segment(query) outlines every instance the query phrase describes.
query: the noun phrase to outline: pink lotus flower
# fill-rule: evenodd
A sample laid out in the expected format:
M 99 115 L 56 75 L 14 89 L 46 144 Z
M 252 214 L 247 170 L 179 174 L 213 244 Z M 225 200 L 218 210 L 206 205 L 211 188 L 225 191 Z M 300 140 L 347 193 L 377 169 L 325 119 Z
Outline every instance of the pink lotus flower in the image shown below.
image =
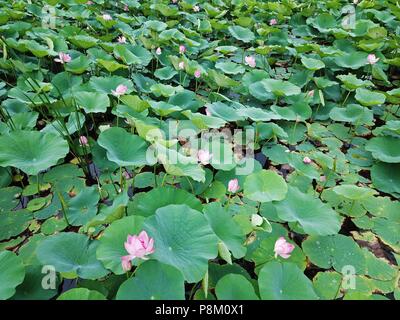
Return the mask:
M 112 90 L 112 93 L 113 95 L 118 97 L 125 94 L 126 93 L 128 89 L 127 86 L 121 84 L 116 87 L 116 90 Z
M 88 5 L 92 5 L 94 3 L 91 1 L 87 1 L 86 4 Z
M 162 51 L 160 47 L 159 46 L 156 50 L 156 54 L 159 55 L 163 54 L 162 53 Z
M 270 20 L 269 23 L 271 26 L 276 25 L 278 23 L 277 19 L 274 18 Z
M 303 163 L 306 164 L 311 164 L 312 162 L 312 160 L 308 157 L 307 156 L 303 158 Z
M 127 5 L 125 5 L 123 10 L 126 12 L 129 11 L 129 6 Z
M 62 64 L 67 63 L 71 61 L 71 56 L 68 54 L 61 52 L 59 54 L 59 58 L 55 58 L 54 61 L 57 62 L 61 63 Z
M 254 68 L 256 65 L 255 57 L 253 56 L 246 56 L 245 59 L 245 64 L 251 67 L 252 68 Z
M 197 69 L 194 73 L 194 77 L 196 78 L 200 78 L 201 76 L 201 70 Z
M 112 19 L 111 15 L 107 14 L 103 14 L 102 16 L 103 20 L 107 21 L 111 21 Z
M 208 150 L 199 150 L 197 154 L 198 159 L 201 164 L 205 165 L 209 164 L 212 157 L 212 153 L 211 155 Z
M 205 111 L 205 112 L 207 116 L 211 116 L 212 115 L 208 108 L 206 106 Z
M 184 45 L 180 45 L 179 48 L 179 53 L 183 54 L 186 50 L 186 47 Z
M 307 96 L 312 98 L 314 95 L 314 90 L 312 90 L 308 92 L 307 95 Z
M 126 39 L 125 36 L 120 36 L 117 38 L 117 42 L 122 44 L 126 43 Z
M 124 246 L 128 253 L 129 254 L 121 258 L 122 267 L 125 271 L 130 270 L 131 266 L 131 261 L 135 258 L 146 260 L 148 259 L 146 256 L 154 252 L 154 239 L 149 237 L 146 231 L 142 231 L 139 235 L 128 235 L 127 240 L 124 244 Z
M 228 191 L 232 193 L 236 193 L 240 188 L 239 184 L 238 179 L 235 178 L 235 179 L 230 180 L 228 183 Z
M 178 67 L 180 70 L 183 70 L 185 67 L 183 60 L 182 62 L 179 62 Z
M 87 146 L 88 144 L 88 140 L 86 136 L 80 136 L 79 138 L 79 142 L 81 146 Z
M 294 245 L 286 241 L 287 240 L 283 237 L 280 237 L 275 243 L 274 250 L 275 254 L 275 258 L 277 258 L 278 255 L 285 259 L 288 259 L 290 256 L 295 247 Z
M 198 5 L 194 5 L 196 6 L 193 6 L 193 11 L 195 12 L 199 12 L 200 11 L 200 7 Z
M 376 58 L 375 54 L 369 54 L 367 58 L 368 62 L 368 63 L 372 65 L 377 63 L 379 60 L 379 58 Z

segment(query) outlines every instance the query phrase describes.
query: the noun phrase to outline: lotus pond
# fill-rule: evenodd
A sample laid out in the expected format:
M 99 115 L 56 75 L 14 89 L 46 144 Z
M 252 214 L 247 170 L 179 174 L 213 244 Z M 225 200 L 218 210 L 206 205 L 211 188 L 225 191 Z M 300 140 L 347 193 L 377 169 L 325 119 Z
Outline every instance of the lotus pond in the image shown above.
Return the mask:
M 0 0 L 0 299 L 58 299 L 62 300 L 85 299 L 179 299 L 330 300 L 399 299 L 400 223 L 400 6 L 395 0 L 329 1 L 182 0 L 122 1 L 51 0 L 39 1 Z

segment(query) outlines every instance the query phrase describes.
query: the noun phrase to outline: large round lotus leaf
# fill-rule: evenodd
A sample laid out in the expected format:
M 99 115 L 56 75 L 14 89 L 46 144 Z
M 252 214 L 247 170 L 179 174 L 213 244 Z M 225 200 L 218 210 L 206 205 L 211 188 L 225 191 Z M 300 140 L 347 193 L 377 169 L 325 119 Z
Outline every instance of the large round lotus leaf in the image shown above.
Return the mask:
M 254 34 L 250 29 L 239 26 L 230 26 L 228 29 L 231 34 L 233 37 L 246 43 L 247 43 L 255 39 L 255 35 Z
M 350 52 L 352 53 L 341 54 L 334 58 L 335 63 L 339 66 L 344 68 L 348 68 L 356 70 L 363 66 L 365 66 L 366 62 L 367 54 L 363 52 Z
M 205 216 L 214 232 L 232 253 L 235 258 L 242 258 L 246 252 L 246 248 L 243 244 L 245 240 L 245 238 L 240 227 L 234 219 L 233 221 L 232 215 L 228 211 L 223 209 L 223 208 L 219 202 L 213 202 L 205 206 L 203 210 Z
M 86 113 L 105 113 L 107 109 L 110 105 L 110 100 L 107 94 L 103 93 L 95 92 L 79 92 L 75 95 L 78 105 L 82 107 Z
M 42 265 L 53 265 L 58 272 L 74 273 L 81 278 L 86 279 L 97 279 L 107 275 L 107 270 L 102 266 L 101 262 L 97 260 L 95 255 L 99 242 L 97 241 L 91 241 L 86 235 L 69 232 L 65 233 L 61 233 L 46 238 L 40 242 L 36 250 L 37 256 Z
M 303 271 L 306 267 L 306 258 L 301 248 L 289 238 L 288 231 L 284 228 L 282 224 L 276 223 L 271 223 L 272 229 L 271 233 L 265 233 L 261 239 L 260 238 L 258 244 L 248 248 L 246 260 L 250 260 L 254 262 L 256 266 L 256 270 L 263 266 L 266 263 L 272 261 L 290 262 L 296 264 Z M 289 258 L 285 259 L 280 256 L 275 257 L 274 247 L 276 242 L 280 237 L 284 237 L 288 242 L 295 246 Z
M 44 133 L 36 131 L 13 131 L 8 134 L 0 136 L 0 166 L 4 167 L 11 166 L 18 168 L 30 175 L 37 175 L 40 171 L 44 170 L 57 163 L 58 160 L 65 157 L 69 151 L 68 143 L 57 135 L 50 133 Z
M 342 122 L 349 122 L 353 124 L 363 124 L 361 123 L 369 124 L 373 124 L 373 112 L 370 110 L 357 104 L 350 104 L 345 107 L 338 108 L 340 107 L 335 107 L 330 111 L 329 116 L 332 120 Z
M 32 213 L 27 210 L 23 209 L 24 210 L 13 211 L 4 213 L 0 213 L 0 241 L 5 240 L 18 235 L 22 233 L 23 231 L 27 229 L 32 219 Z
M 276 203 L 275 207 L 277 211 L 278 217 L 284 221 L 291 222 L 298 222 L 307 234 L 314 235 L 326 235 L 335 234 L 339 232 L 341 225 L 341 220 L 337 212 L 317 198 L 309 194 L 302 193 L 300 190 L 295 187 L 289 187 L 288 194 L 285 200 Z
M 69 200 L 68 198 L 66 212 L 68 219 L 69 223 L 74 226 L 78 226 L 83 225 L 90 221 L 97 213 L 97 205 L 100 198 L 99 192 L 97 186 L 90 186 L 92 187 L 87 187 L 79 192 L 79 193 Z
M 152 55 L 148 50 L 141 46 L 137 45 L 138 46 L 126 45 L 117 45 L 114 50 L 115 54 L 122 59 L 122 61 L 128 65 L 135 64 L 143 65 L 145 66 L 149 64 L 149 63 L 152 59 Z
M 313 279 L 314 290 L 321 299 L 328 300 L 332 300 L 337 298 L 340 293 L 340 289 L 342 281 L 342 277 L 339 273 L 332 271 L 325 272 L 318 272 Z
M 122 269 L 121 261 L 121 257 L 128 254 L 124 246 L 124 244 L 127 240 L 128 235 L 134 235 L 141 232 L 144 218 L 139 216 L 130 216 L 115 221 L 109 226 L 105 230 L 99 240 L 100 243 L 97 249 L 96 254 L 97 259 L 103 263 L 104 267 L 111 270 L 114 273 L 119 275 L 126 272 Z
M 279 175 L 275 172 L 271 170 L 263 170 L 253 173 L 246 177 L 244 185 L 244 196 L 254 201 L 262 202 L 266 202 L 283 200 L 287 194 L 288 188 L 286 183 L 284 179 Z
M 19 285 L 16 289 L 16 294 L 11 298 L 14 300 L 48 300 L 58 294 L 59 277 L 56 277 L 55 286 L 54 288 L 43 287 L 42 283 L 50 284 L 50 278 L 47 283 L 45 278 L 47 274 L 50 277 L 52 277 L 51 273 L 42 273 L 42 269 L 45 271 L 42 266 L 37 265 L 33 266 L 27 266 L 25 271 L 26 271 L 25 277 L 23 283 Z
M 116 220 L 121 218 L 125 215 L 126 209 L 129 199 L 127 192 L 120 192 L 113 200 L 112 205 L 104 205 L 100 206 L 100 212 L 96 215 L 93 218 L 86 226 L 88 227 L 92 227 L 104 224 L 109 224 Z
M 184 204 L 188 206 L 193 209 L 200 211 L 202 210 L 202 205 L 199 199 L 198 199 L 193 195 L 185 190 L 172 187 L 158 187 L 148 192 L 139 194 L 134 197 L 132 202 L 130 202 L 128 209 L 128 214 L 130 214 L 147 217 L 155 214 L 157 209 L 171 204 Z
M 191 283 L 200 281 L 206 273 L 209 259 L 214 259 L 217 255 L 217 247 L 218 239 L 212 230 L 205 217 L 198 211 L 192 209 L 186 205 L 170 205 L 157 210 L 155 215 L 147 218 L 144 224 L 144 228 L 154 240 L 155 250 L 153 257 L 160 262 L 174 266 L 183 273 L 185 280 Z
M 93 290 L 90 290 L 86 288 L 73 288 L 61 294 L 57 299 L 58 300 L 106 300 L 105 296 L 97 291 Z
M 14 209 L 18 204 L 20 202 L 19 198 L 21 194 L 22 189 L 18 187 L 14 186 L 10 186 L 12 187 L 1 188 L 0 191 L 0 214 L 7 211 Z
M 316 300 L 318 297 L 313 288 L 312 283 L 295 264 L 287 262 L 283 263 L 273 261 L 268 263 L 260 270 L 258 280 L 260 295 L 263 300 Z
M 366 150 L 371 152 L 374 158 L 387 163 L 400 163 L 400 139 L 398 138 L 385 136 L 383 137 L 375 137 L 368 141 L 365 147 Z
M 339 234 L 326 236 L 311 236 L 302 243 L 303 250 L 313 264 L 325 269 L 333 268 L 340 273 L 346 274 L 347 270 L 345 267 L 349 266 L 353 267 L 356 274 L 364 274 L 366 267 L 366 263 L 364 255 L 361 249 L 352 238 Z
M 240 74 L 245 72 L 245 68 L 243 66 L 230 61 L 220 61 L 215 64 L 215 67 L 220 70 L 227 74 L 231 74 L 235 75 L 236 74 Z
M 123 77 L 117 76 L 110 76 L 108 77 L 91 77 L 89 83 L 90 87 L 95 91 L 100 93 L 111 94 L 113 90 L 117 90 L 116 89 L 119 85 L 123 85 L 127 86 L 128 90 L 127 90 L 126 94 L 129 94 L 133 89 L 133 82 Z
M 351 200 L 361 200 L 369 197 L 377 193 L 375 190 L 368 188 L 364 187 L 360 187 L 353 185 L 343 185 L 345 184 L 336 186 L 332 189 L 335 193 L 344 197 Z
M 325 66 L 324 62 L 323 62 L 320 60 L 306 57 L 302 56 L 301 61 L 306 68 L 310 70 L 315 71 L 324 68 Z
M 259 82 L 264 86 L 264 88 L 267 92 L 271 92 L 277 96 L 287 96 L 296 95 L 301 93 L 301 88 L 287 81 L 272 79 L 265 79 Z
M 253 286 L 244 276 L 237 274 L 228 274 L 221 278 L 216 285 L 215 289 L 216 295 L 219 300 L 260 300 L 256 294 Z
M 363 88 L 357 88 L 356 91 L 355 99 L 360 103 L 365 106 L 371 106 L 380 105 L 384 103 L 386 99 L 384 94 L 376 92 L 371 91 Z
M 2 251 L 0 254 L 0 300 L 4 300 L 9 298 L 13 296 L 15 292 L 16 287 L 23 282 L 25 275 L 25 269 L 21 258 L 14 253 L 10 251 Z
M 185 296 L 184 279 L 182 273 L 177 269 L 169 265 L 164 264 L 154 260 L 149 260 L 139 266 L 134 277 L 127 280 L 121 285 L 117 293 L 116 300 L 184 300 Z
M 97 141 L 100 146 L 107 150 L 107 158 L 121 166 L 142 166 L 147 164 L 146 155 L 148 146 L 147 142 L 138 136 L 130 133 L 123 129 L 118 127 L 113 127 L 101 133 Z
M 371 179 L 374 187 L 383 192 L 389 193 L 395 195 L 397 198 L 400 194 L 400 164 L 395 164 L 379 162 L 372 166 L 371 171 Z
M 343 82 L 343 86 L 348 90 L 351 91 L 356 89 L 360 87 L 366 87 L 373 86 L 373 84 L 371 81 L 367 80 L 363 80 L 359 79 L 354 75 L 350 73 L 351 74 L 343 75 L 338 75 L 337 78 L 341 80 Z

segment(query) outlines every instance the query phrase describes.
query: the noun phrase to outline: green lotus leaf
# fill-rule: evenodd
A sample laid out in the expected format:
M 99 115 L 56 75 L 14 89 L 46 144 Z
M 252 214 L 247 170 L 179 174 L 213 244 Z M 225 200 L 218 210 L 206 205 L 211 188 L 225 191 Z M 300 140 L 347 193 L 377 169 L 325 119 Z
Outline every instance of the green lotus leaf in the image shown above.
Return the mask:
M 90 91 L 94 91 L 99 93 L 112 94 L 113 91 L 120 85 L 124 85 L 128 88 L 126 94 L 129 94 L 133 89 L 133 82 L 123 77 L 118 76 L 102 77 L 94 77 L 94 76 L 90 78 L 89 85 L 92 90 Z
M 106 297 L 102 294 L 95 290 L 90 290 L 86 288 L 73 288 L 61 294 L 57 299 L 58 300 L 106 300 Z
M 313 288 L 312 283 L 295 264 L 287 262 L 286 263 L 272 262 L 268 262 L 260 271 L 258 280 L 260 295 L 263 300 L 317 300 L 318 298 Z
M 369 140 L 365 146 L 366 150 L 371 152 L 373 157 L 383 162 L 390 163 L 400 163 L 400 138 L 388 137 L 384 137 L 375 137 Z
M 253 173 L 246 177 L 244 185 L 244 195 L 248 198 L 254 201 L 264 202 L 277 201 L 283 200 L 286 196 L 288 189 L 287 185 L 284 179 L 275 172 L 270 170 L 264 170 L 257 172 Z
M 371 171 L 371 177 L 374 187 L 383 192 L 392 194 L 397 198 L 400 194 L 400 165 L 398 164 L 385 163 L 379 162 L 372 166 Z
M 168 66 L 156 70 L 154 73 L 154 74 L 158 79 L 163 80 L 169 80 L 173 78 L 176 74 L 178 74 L 176 70 L 173 68 Z
M 50 236 L 40 242 L 36 250 L 37 257 L 42 265 L 53 265 L 56 271 L 60 272 L 73 273 L 84 279 L 97 279 L 105 276 L 108 272 L 96 258 L 95 254 L 99 243 L 98 241 L 91 241 L 86 235 L 69 232 L 65 232 Z
M 122 269 L 121 260 L 122 257 L 128 254 L 124 246 L 124 244 L 127 240 L 128 235 L 132 235 L 139 234 L 142 230 L 144 218 L 140 216 L 129 216 L 112 222 L 105 230 L 99 241 L 99 246 L 97 247 L 96 256 L 99 261 L 101 261 L 105 268 L 109 269 L 114 273 L 118 275 L 125 273 L 126 272 Z
M 78 47 L 85 49 L 87 49 L 93 47 L 97 44 L 98 41 L 99 40 L 95 38 L 90 36 L 84 35 L 77 35 L 69 37 L 69 39 L 72 43 Z
M 218 237 L 226 246 L 232 253 L 235 258 L 241 258 L 245 255 L 246 251 L 246 247 L 243 246 L 244 240 L 244 236 L 240 227 L 232 217 L 228 211 L 224 210 L 220 203 L 215 202 L 205 205 L 203 210 L 204 214 L 213 230 Z
M 186 205 L 170 205 L 157 210 L 155 215 L 145 219 L 144 228 L 154 240 L 155 250 L 152 257 L 161 262 L 173 266 L 182 272 L 186 281 L 192 283 L 200 281 L 204 276 L 207 270 L 209 259 L 214 259 L 217 255 L 217 245 L 218 239 L 212 230 L 204 216 L 198 211 L 192 209 Z
M 332 189 L 335 193 L 344 197 L 351 200 L 361 200 L 367 198 L 376 194 L 377 192 L 374 190 L 369 188 L 354 186 L 356 185 L 347 185 L 341 184 L 343 185 L 336 186 Z
M 164 117 L 174 112 L 179 111 L 182 109 L 178 106 L 173 105 L 165 102 L 163 101 L 149 101 L 149 103 L 151 107 L 154 112 L 163 117 Z
M 14 300 L 49 300 L 59 293 L 58 292 L 57 288 L 60 282 L 58 278 L 57 278 L 55 283 L 56 287 L 52 288 L 43 287 L 42 284 L 43 278 L 47 275 L 42 272 L 43 267 L 39 265 L 34 266 L 27 266 L 25 270 L 25 277 L 23 283 L 19 285 L 16 289 L 16 294 L 11 298 Z
M 228 274 L 221 278 L 216 285 L 215 290 L 218 300 L 260 300 L 256 294 L 253 286 L 244 276 L 237 274 Z
M 348 90 L 352 91 L 362 87 L 372 87 L 373 85 L 373 83 L 371 81 L 367 80 L 363 80 L 359 79 L 354 75 L 350 73 L 351 74 L 343 75 L 338 75 L 337 78 L 341 80 L 343 82 L 343 86 Z
M 324 62 L 323 62 L 320 60 L 303 56 L 302 58 L 301 56 L 301 61 L 306 68 L 310 70 L 315 71 L 324 68 L 325 66 Z
M 123 60 L 122 61 L 128 65 L 132 65 L 131 64 L 147 66 L 150 62 L 152 59 L 152 54 L 146 49 L 141 46 L 137 45 L 138 46 L 126 45 L 117 45 L 114 49 L 114 53 L 119 57 Z
M 342 281 L 342 277 L 339 273 L 332 271 L 328 271 L 324 272 L 318 272 L 313 279 L 314 290 L 321 299 L 328 300 L 332 300 L 337 298 L 340 294 L 340 289 Z
M 100 199 L 99 191 L 96 185 L 91 187 L 87 187 L 81 191 L 76 195 L 72 198 L 66 201 L 67 208 L 66 209 L 66 214 L 68 218 L 68 221 L 71 225 L 76 226 L 84 225 L 89 221 L 96 215 L 97 211 L 97 205 Z
M 253 41 L 255 39 L 255 35 L 254 34 L 250 29 L 239 26 L 230 26 L 228 29 L 232 36 L 238 40 L 242 41 L 246 43 Z
M 334 235 L 324 236 L 311 236 L 304 241 L 302 245 L 304 251 L 312 263 L 322 268 L 327 269 L 333 267 L 333 269 L 340 273 L 345 274 L 348 272 L 346 268 L 350 266 L 356 274 L 364 274 L 366 267 L 366 263 L 364 255 L 360 248 L 352 238 L 339 234 Z
M 66 65 L 65 70 L 72 73 L 77 74 L 81 74 L 85 72 L 89 67 L 91 62 L 90 61 L 86 56 L 82 55 L 77 58 L 74 59 Z
M 104 113 L 110 105 L 110 101 L 108 95 L 104 93 L 90 92 L 79 92 L 75 95 L 78 105 L 87 113 Z
M 164 264 L 158 261 L 150 260 L 140 265 L 135 273 L 135 277 L 126 280 L 120 287 L 117 293 L 116 299 L 119 300 L 185 300 L 184 279 L 182 273 L 177 269 L 172 266 Z
M 261 81 L 260 81 L 262 85 L 267 92 L 271 92 L 275 95 L 279 97 L 282 96 L 287 96 L 296 95 L 301 93 L 300 87 L 297 86 L 287 81 L 271 79 L 265 79 Z
M 349 68 L 354 70 L 358 69 L 367 64 L 367 54 L 363 52 L 360 52 L 356 51 L 358 52 L 353 52 L 340 55 L 334 58 L 335 63 L 339 66 L 343 68 Z
M 275 203 L 275 207 L 277 211 L 278 217 L 284 221 L 299 223 L 306 233 L 312 235 L 326 235 L 335 234 L 339 232 L 341 225 L 341 221 L 339 215 L 330 207 L 314 196 L 301 192 L 298 188 L 289 186 L 286 199 Z
M 345 107 L 333 107 L 329 113 L 329 116 L 332 120 L 342 122 L 348 122 L 356 124 L 363 124 L 361 123 L 369 124 L 373 124 L 373 112 L 370 110 L 357 104 L 349 104 Z
M 16 287 L 23 282 L 25 275 L 25 268 L 23 264 L 22 259 L 14 253 L 10 251 L 1 251 L 0 254 L 0 300 L 5 300 L 11 297 L 15 294 Z
M 126 209 L 129 199 L 127 192 L 121 192 L 113 199 L 113 203 L 109 206 L 105 205 L 100 206 L 100 210 L 98 214 L 94 216 L 92 220 L 87 223 L 86 227 L 92 227 L 97 226 L 103 224 L 108 224 L 123 217 L 125 215 Z
M 381 93 L 375 92 L 362 88 L 358 88 L 357 90 L 356 88 L 356 93 L 355 97 L 358 102 L 365 106 L 371 106 L 380 105 L 384 104 L 386 99 L 385 95 Z
M 13 211 L 2 213 L 0 215 L 0 241 L 5 240 L 18 235 L 22 233 L 23 231 L 27 229 L 33 217 L 31 212 L 27 210 L 23 209 L 24 210 Z
M 128 214 L 132 214 L 140 216 L 147 217 L 155 214 L 156 210 L 162 207 L 173 204 L 184 204 L 193 209 L 198 211 L 202 211 L 202 205 L 199 199 L 198 199 L 191 193 L 184 190 L 171 187 L 159 187 L 155 188 L 148 192 L 136 195 L 130 203 L 128 209 Z
M 0 148 L 2 151 L 0 154 L 0 166 L 4 167 L 11 166 L 15 167 L 31 175 L 36 175 L 41 171 L 46 169 L 56 164 L 58 160 L 65 157 L 69 151 L 68 143 L 60 137 L 51 133 L 43 133 L 36 131 L 13 131 L 8 134 L 0 136 Z
M 12 187 L 1 188 L 0 191 L 0 214 L 1 214 L 8 211 L 13 209 L 17 206 L 20 201 L 19 199 L 21 195 L 22 191 L 22 189 L 18 187 L 14 186 L 10 186 Z
M 230 61 L 220 61 L 215 64 L 215 67 L 220 70 L 227 74 L 231 74 L 233 75 L 240 74 L 245 72 L 245 68 L 243 66 Z
M 107 150 L 107 158 L 120 166 L 141 166 L 147 164 L 146 154 L 148 146 L 147 142 L 138 136 L 130 133 L 123 129 L 118 127 L 113 127 L 101 133 L 97 141 L 100 146 Z

